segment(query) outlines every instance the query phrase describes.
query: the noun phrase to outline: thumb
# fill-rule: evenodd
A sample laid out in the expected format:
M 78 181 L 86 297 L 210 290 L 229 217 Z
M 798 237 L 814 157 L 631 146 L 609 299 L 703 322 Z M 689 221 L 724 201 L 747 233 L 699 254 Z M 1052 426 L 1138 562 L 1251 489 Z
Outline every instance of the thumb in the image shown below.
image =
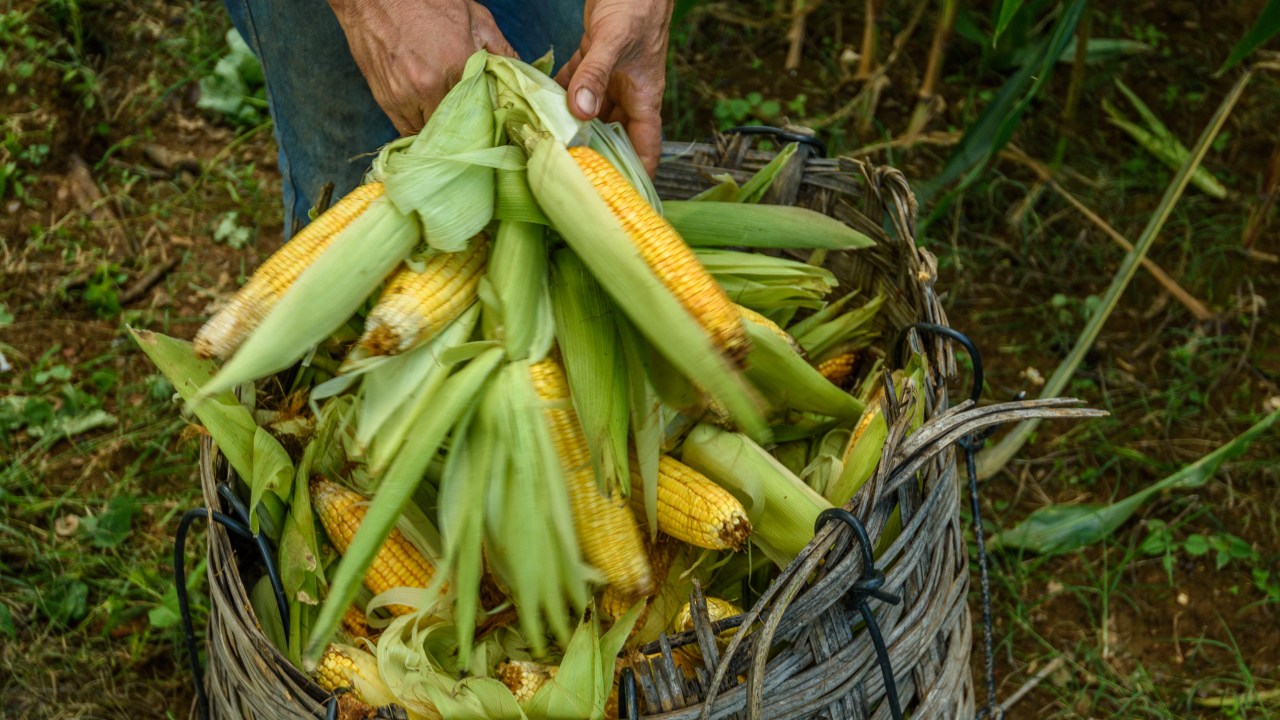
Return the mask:
M 619 60 L 622 49 L 621 43 L 613 42 L 602 42 L 594 44 L 582 57 L 569 83 L 568 95 L 571 112 L 578 118 L 584 120 L 592 119 L 598 115 L 611 77 Z

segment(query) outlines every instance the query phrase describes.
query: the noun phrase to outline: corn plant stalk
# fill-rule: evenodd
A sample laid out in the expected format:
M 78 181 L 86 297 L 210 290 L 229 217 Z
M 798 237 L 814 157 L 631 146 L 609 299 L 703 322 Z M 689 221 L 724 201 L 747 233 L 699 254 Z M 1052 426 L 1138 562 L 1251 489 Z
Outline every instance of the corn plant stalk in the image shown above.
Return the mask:
M 1052 375 L 1041 392 L 1041 399 L 1059 395 L 1067 385 L 1086 353 L 1093 345 L 1102 327 L 1117 305 L 1122 294 L 1137 271 L 1141 259 L 1145 256 L 1182 195 L 1194 171 L 1208 151 L 1252 77 L 1252 72 L 1247 70 L 1230 90 L 1202 133 L 1190 155 L 1174 177 L 1152 217 L 1131 252 L 1126 255 L 1098 309 L 1090 318 L 1070 353 Z M 1040 420 L 1022 421 L 995 446 L 980 453 L 978 459 L 978 478 L 985 479 L 999 472 L 1027 441 L 1038 425 Z

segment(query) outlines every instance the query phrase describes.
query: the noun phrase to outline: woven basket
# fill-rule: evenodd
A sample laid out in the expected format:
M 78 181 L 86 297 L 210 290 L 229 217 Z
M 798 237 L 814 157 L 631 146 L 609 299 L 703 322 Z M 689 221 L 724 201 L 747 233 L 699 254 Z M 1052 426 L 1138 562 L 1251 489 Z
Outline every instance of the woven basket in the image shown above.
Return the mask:
M 968 563 L 959 513 L 956 465 L 951 444 L 978 427 L 1028 416 L 1062 416 L 1070 414 L 1036 403 L 972 408 L 970 402 L 949 410 L 946 382 L 955 369 L 949 343 L 910 334 L 912 347 L 926 351 L 930 367 L 918 398 L 924 405 L 925 425 L 906 437 L 907 406 L 888 403 L 889 435 L 879 469 L 847 507 L 877 542 L 896 507 L 901 511 L 902 533 L 876 563 L 886 572 L 885 589 L 902 597 L 898 605 L 874 604 L 903 708 L 913 718 L 966 718 L 974 715 L 974 697 L 969 668 L 971 625 L 967 607 Z M 709 664 L 691 681 L 671 666 L 670 640 L 657 656 L 629 658 L 637 679 L 643 719 L 688 720 L 698 718 L 717 673 L 722 681 L 709 718 L 830 719 L 889 718 L 881 670 L 857 609 L 846 601 L 864 566 L 847 526 L 834 522 L 823 528 L 803 554 L 777 578 L 746 618 L 748 627 L 730 647 L 734 657 L 719 652 L 705 616 L 693 613 L 702 654 Z M 876 239 L 876 247 L 832 256 L 826 263 L 842 282 L 841 291 L 886 296 L 877 321 L 885 349 L 912 322 L 947 323 L 933 288 L 936 272 L 935 257 L 913 244 L 915 200 L 901 172 L 847 160 L 815 157 L 811 146 L 802 144 L 769 191 L 764 202 L 805 206 L 833 217 Z M 259 573 L 251 553 L 238 556 L 225 529 L 215 525 L 208 536 L 210 594 L 206 683 L 212 718 L 299 720 L 324 717 L 329 695 L 288 662 L 263 635 L 253 615 L 246 589 Z M 662 198 L 685 199 L 714 184 L 713 176 L 729 174 L 741 183 L 775 156 L 753 148 L 749 137 L 719 136 L 710 144 L 666 144 L 656 183 Z M 220 508 L 216 486 L 232 480 L 229 469 L 207 442 L 201 447 L 200 472 L 208 507 Z

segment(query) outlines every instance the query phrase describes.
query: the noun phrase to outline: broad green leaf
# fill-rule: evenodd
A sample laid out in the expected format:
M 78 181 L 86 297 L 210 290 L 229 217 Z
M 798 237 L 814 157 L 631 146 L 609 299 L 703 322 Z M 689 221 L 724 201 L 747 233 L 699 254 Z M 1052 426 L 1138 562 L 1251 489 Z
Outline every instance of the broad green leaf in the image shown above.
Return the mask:
M 1258 19 L 1248 32 L 1233 48 L 1227 59 L 1214 76 L 1220 76 L 1237 64 L 1259 47 L 1280 33 L 1280 0 L 1270 0 L 1261 12 Z
M 259 530 L 258 507 L 266 494 L 270 493 L 283 500 L 287 500 L 291 492 L 294 468 L 286 451 L 275 438 L 265 428 L 259 427 L 255 430 L 253 442 L 253 473 L 248 477 L 251 492 L 250 503 L 250 518 L 251 530 L 256 534 Z
M 1197 488 L 1204 485 L 1223 462 L 1243 454 L 1253 442 L 1280 419 L 1280 409 L 1271 413 L 1231 441 L 1175 473 L 1120 501 L 1107 505 L 1054 505 L 1039 509 L 1016 526 L 993 537 L 989 546 L 993 549 L 1004 548 L 1018 548 L 1044 554 L 1059 554 L 1069 552 L 1103 540 L 1127 521 L 1139 507 L 1156 494 L 1168 490 Z
M 1087 0 L 1073 0 L 1061 9 L 1050 36 L 1039 43 L 1029 59 L 1005 85 L 979 117 L 965 132 L 940 174 L 925 188 L 919 192 L 922 202 L 931 194 L 957 180 L 958 184 L 942 202 L 937 203 L 931 218 L 944 211 L 949 199 L 965 189 L 981 175 L 989 161 L 1008 143 L 1026 111 L 1048 83 L 1057 60 L 1072 37 Z M 1010 12 L 1006 15 L 1010 20 L 1017 12 Z M 1007 5 L 1015 0 L 1005 0 Z
M 1122 38 L 1089 38 L 1086 50 L 1085 62 L 1089 64 L 1100 63 L 1152 52 L 1154 48 L 1146 43 Z M 1077 47 L 1077 37 L 1073 36 L 1058 58 L 1058 63 L 1074 63 Z
M 1191 156 L 1190 152 L 1126 84 L 1117 79 L 1116 86 L 1129 100 L 1147 125 L 1146 129 L 1128 121 L 1113 104 L 1104 98 L 1102 104 L 1109 117 L 1109 121 L 1126 132 L 1146 150 L 1176 172 Z M 1208 169 L 1201 165 L 1196 167 L 1191 176 L 1191 182 L 1204 192 L 1218 199 L 1225 199 L 1228 191 L 1212 174 Z
M 124 542 L 130 531 L 133 519 L 139 508 L 137 499 L 129 495 L 117 495 L 112 497 L 104 511 L 95 517 L 85 518 L 81 525 L 87 532 L 94 547 L 101 549 L 110 549 L 118 547 Z
M 230 391 L 215 394 L 192 406 L 196 414 L 234 470 L 243 478 L 253 477 L 253 445 L 257 427 L 250 411 L 238 402 Z M 216 367 L 213 362 L 197 358 L 190 343 L 156 333 L 129 328 L 130 333 L 138 344 L 186 402 L 191 403 L 215 374 Z
M 1021 8 L 1023 4 L 1023 0 L 1001 0 L 998 7 L 997 20 L 995 32 L 992 38 L 993 45 L 998 41 L 1000 37 Z

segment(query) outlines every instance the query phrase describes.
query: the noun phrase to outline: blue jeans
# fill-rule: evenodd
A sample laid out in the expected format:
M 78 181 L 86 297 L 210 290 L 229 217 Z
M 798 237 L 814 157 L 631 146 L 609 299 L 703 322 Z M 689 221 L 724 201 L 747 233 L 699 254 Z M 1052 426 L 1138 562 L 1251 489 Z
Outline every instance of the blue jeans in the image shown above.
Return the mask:
M 333 182 L 335 200 L 357 186 L 371 163 L 371 154 L 399 135 L 376 102 L 348 47 L 343 31 L 326 0 L 224 0 L 234 25 L 262 63 L 283 183 L 286 239 L 307 222 L 307 215 L 326 183 Z M 568 60 L 579 44 L 583 31 L 583 0 L 479 0 L 493 15 L 504 36 L 524 60 L 532 61 L 553 47 L 558 65 Z

